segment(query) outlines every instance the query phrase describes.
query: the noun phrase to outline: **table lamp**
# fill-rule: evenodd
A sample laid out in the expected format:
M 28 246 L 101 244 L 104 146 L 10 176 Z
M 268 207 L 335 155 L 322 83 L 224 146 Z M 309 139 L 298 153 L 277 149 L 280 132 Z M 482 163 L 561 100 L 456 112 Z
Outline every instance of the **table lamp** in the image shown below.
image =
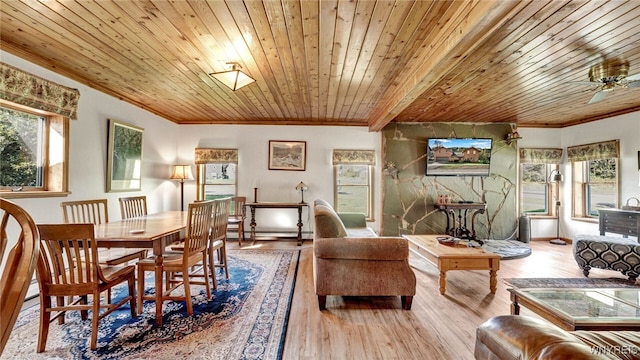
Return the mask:
M 181 207 L 181 211 L 184 211 L 184 204 L 183 200 L 184 190 L 184 180 L 193 180 L 193 176 L 192 174 L 190 165 L 173 165 L 173 169 L 170 178 L 171 179 L 180 181 L 181 195 L 180 199 Z
M 296 190 L 300 190 L 301 192 L 301 204 L 304 203 L 304 191 L 308 189 L 308 187 L 305 183 L 301 181 L 296 187 Z

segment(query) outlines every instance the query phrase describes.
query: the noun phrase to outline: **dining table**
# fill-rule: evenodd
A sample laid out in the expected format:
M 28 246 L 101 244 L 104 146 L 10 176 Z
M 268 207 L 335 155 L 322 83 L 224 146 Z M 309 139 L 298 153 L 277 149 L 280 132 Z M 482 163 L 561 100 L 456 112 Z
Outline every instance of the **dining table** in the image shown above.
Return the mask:
M 164 251 L 167 245 L 184 238 L 187 224 L 188 211 L 165 211 L 117 221 L 113 221 L 95 225 L 95 237 L 98 247 L 109 248 L 151 248 L 155 259 L 156 321 L 157 326 L 162 326 L 162 310 L 163 262 Z

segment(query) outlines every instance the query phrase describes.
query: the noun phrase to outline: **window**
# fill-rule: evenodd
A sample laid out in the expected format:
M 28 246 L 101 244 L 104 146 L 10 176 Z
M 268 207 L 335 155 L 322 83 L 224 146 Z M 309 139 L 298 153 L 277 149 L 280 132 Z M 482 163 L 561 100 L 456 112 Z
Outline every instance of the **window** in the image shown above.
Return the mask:
M 618 208 L 618 175 L 619 141 L 613 140 L 598 143 L 575 146 L 567 149 L 568 157 L 572 164 L 572 179 L 573 201 L 572 208 L 573 216 L 577 218 L 594 218 L 599 216 L 598 208 Z
M 35 110 L 22 106 L 3 101 L 0 104 L 0 190 L 5 198 L 49 196 L 59 196 L 67 193 L 67 162 L 68 140 L 66 135 L 68 131 L 68 118 Z
M 597 159 L 573 163 L 574 193 L 574 216 L 581 217 L 599 217 L 598 208 L 618 208 L 617 165 L 617 159 L 611 158 L 609 159 Z
M 196 184 L 197 186 L 197 200 L 209 200 L 236 196 L 237 192 L 237 181 L 238 149 L 230 149 L 197 148 L 195 151 L 195 162 L 197 166 Z
M 367 165 L 348 165 L 342 164 L 335 166 L 335 207 L 337 212 L 351 212 L 364 213 L 369 221 L 371 219 L 371 195 L 372 191 L 371 180 L 371 166 Z
M 557 216 L 552 205 L 557 200 L 558 188 L 558 183 L 549 181 L 551 171 L 559 167 L 555 164 L 543 164 L 521 163 L 521 211 L 523 214 L 536 215 L 548 215 Z
M 198 170 L 202 191 L 202 195 L 200 198 L 204 200 L 211 200 L 228 197 L 236 196 L 237 174 L 237 164 L 231 163 L 223 163 L 219 164 L 204 164 L 198 165 Z
M 333 150 L 334 180 L 334 207 L 337 212 L 351 212 L 364 213 L 368 221 L 374 221 L 372 207 L 373 199 L 372 168 L 375 163 L 375 150 Z
M 563 149 L 545 148 L 521 148 L 519 152 L 520 158 L 520 207 L 523 214 L 546 216 L 557 216 L 556 211 L 557 207 L 553 206 L 558 201 L 559 187 L 559 183 L 551 181 L 551 175 L 558 172 L 558 167 L 562 159 Z

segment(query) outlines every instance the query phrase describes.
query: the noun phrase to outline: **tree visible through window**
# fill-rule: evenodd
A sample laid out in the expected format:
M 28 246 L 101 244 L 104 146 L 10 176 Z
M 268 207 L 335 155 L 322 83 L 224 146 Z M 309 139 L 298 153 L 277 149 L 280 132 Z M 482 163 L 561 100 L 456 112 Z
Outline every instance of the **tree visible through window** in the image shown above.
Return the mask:
M 0 187 L 13 189 L 24 189 L 43 188 L 43 167 L 44 131 L 47 119 L 44 117 L 3 107 L 0 107 Z

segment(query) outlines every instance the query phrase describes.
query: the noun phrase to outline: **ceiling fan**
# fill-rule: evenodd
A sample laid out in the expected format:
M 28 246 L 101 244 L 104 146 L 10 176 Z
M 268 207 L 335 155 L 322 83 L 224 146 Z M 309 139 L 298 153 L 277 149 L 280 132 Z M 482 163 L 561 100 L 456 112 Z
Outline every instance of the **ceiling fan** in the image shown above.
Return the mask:
M 605 99 L 608 93 L 619 88 L 640 88 L 640 73 L 628 76 L 629 64 L 628 62 L 605 62 L 591 67 L 589 73 L 589 81 L 583 81 L 575 82 L 573 83 L 595 86 L 597 91 L 588 102 L 590 104 L 596 103 Z

